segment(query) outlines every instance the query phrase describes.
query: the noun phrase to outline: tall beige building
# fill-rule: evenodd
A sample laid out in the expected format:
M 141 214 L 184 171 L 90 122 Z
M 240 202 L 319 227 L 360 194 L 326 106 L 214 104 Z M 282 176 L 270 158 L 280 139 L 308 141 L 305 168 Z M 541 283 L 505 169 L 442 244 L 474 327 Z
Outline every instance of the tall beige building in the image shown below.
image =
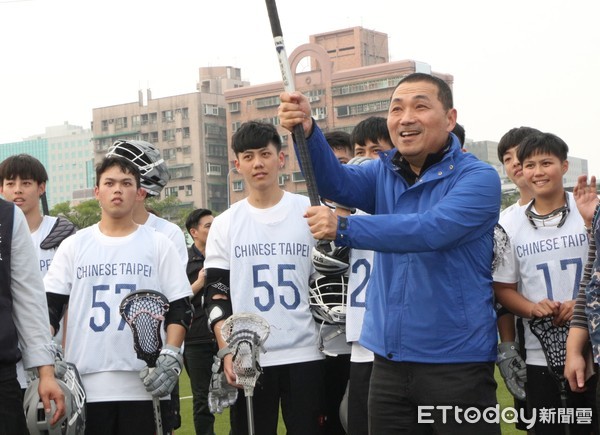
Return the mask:
M 391 93 L 401 78 L 416 71 L 431 73 L 430 65 L 410 60 L 389 62 L 387 35 L 359 27 L 309 36 L 310 42 L 296 48 L 289 56 L 290 68 L 295 74 L 295 88 L 309 97 L 312 107 L 312 116 L 323 131 L 340 130 L 350 132 L 358 122 L 370 116 L 386 116 Z M 244 121 L 259 120 L 278 125 L 277 109 L 280 101 L 279 96 L 283 89 L 283 82 L 277 82 L 225 90 L 229 138 Z M 306 193 L 306 187 L 295 156 L 290 135 L 283 128 L 278 127 L 283 139 L 286 162 L 278 183 L 286 190 L 298 193 Z M 231 203 L 246 196 L 245 187 L 239 175 L 231 172 Z M 446 81 L 452 86 L 453 77 L 447 74 L 433 73 Z M 235 157 L 229 151 L 230 168 Z
M 198 92 L 154 99 L 149 89 L 146 94 L 139 92 L 138 101 L 93 109 L 93 137 L 95 161 L 99 162 L 116 139 L 135 139 L 148 141 L 159 148 L 172 177 L 160 196 L 177 196 L 184 205 L 192 204 L 219 212 L 226 209 L 228 200 L 227 184 L 229 173 L 227 150 L 227 130 L 224 91 L 246 85 L 241 79 L 241 70 L 231 66 L 199 68 Z

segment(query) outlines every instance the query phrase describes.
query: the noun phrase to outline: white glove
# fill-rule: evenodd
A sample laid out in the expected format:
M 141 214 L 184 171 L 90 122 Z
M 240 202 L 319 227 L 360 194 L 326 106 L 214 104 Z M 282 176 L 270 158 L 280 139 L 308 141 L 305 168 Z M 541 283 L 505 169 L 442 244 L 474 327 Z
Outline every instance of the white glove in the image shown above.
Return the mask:
M 508 390 L 518 400 L 525 400 L 526 394 L 524 386 L 527 379 L 526 366 L 518 352 L 518 344 L 514 342 L 503 342 L 498 345 L 497 365 Z
M 238 389 L 232 386 L 227 382 L 226 377 L 222 369 L 221 370 L 222 361 L 218 356 L 214 356 L 214 361 L 212 367 L 212 375 L 209 390 L 208 400 L 210 412 L 214 414 L 216 413 L 221 414 L 224 408 L 230 407 L 236 402 L 238 394 Z
M 140 371 L 140 377 L 147 391 L 154 397 L 162 397 L 170 394 L 174 387 L 178 379 L 182 369 L 183 363 L 183 357 L 180 353 L 180 349 L 174 346 L 166 345 L 161 351 L 159 356 L 156 362 L 156 366 L 151 370 L 146 367 Z

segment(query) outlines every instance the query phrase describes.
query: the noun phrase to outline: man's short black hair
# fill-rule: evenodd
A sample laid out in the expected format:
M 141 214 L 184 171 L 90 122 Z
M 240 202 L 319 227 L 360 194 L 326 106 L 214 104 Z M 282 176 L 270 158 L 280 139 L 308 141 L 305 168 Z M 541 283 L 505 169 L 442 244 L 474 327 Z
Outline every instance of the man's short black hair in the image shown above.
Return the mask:
M 522 141 L 517 150 L 517 157 L 521 163 L 533 155 L 544 154 L 549 154 L 558 157 L 561 162 L 567 161 L 568 149 L 568 145 L 559 137 L 550 133 L 537 133 L 528 136 Z
M 132 174 L 135 178 L 136 182 L 136 186 L 138 189 L 141 187 L 140 180 L 140 174 L 137 165 L 128 160 L 116 155 L 115 156 L 105 157 L 96 167 L 96 186 L 99 187 L 100 179 L 102 174 L 112 167 L 115 166 L 119 167 L 123 173 L 128 174 Z
M 498 144 L 497 150 L 498 154 L 499 161 L 503 164 L 503 157 L 506 152 L 512 148 L 520 145 L 521 143 L 527 136 L 538 133 L 541 133 L 541 131 L 534 128 L 525 126 L 520 127 L 512 128 L 502 136 Z
M 242 124 L 237 131 L 233 134 L 231 147 L 236 156 L 240 153 L 244 152 L 250 149 L 260 149 L 266 147 L 271 143 L 276 147 L 278 154 L 281 150 L 282 144 L 281 137 L 274 126 L 271 124 L 254 121 L 250 121 Z
M 449 110 L 453 108 L 453 99 L 452 92 L 448 84 L 442 79 L 432 75 L 423 73 L 412 73 L 400 80 L 394 91 L 403 83 L 411 83 L 424 81 L 432 84 L 436 86 L 438 90 L 438 98 L 445 110 Z
M 452 131 L 457 137 L 461 145 L 464 146 L 466 135 L 464 127 L 458 123 L 457 123 Z
M 199 208 L 191 212 L 188 216 L 185 223 L 186 228 L 189 233 L 192 228 L 197 227 L 201 219 L 205 216 L 212 215 L 212 211 L 208 209 Z
M 16 178 L 27 179 L 33 180 L 39 184 L 48 182 L 48 174 L 42 163 L 34 157 L 28 154 L 19 154 L 8 157 L 0 163 L 0 183 L 2 183 L 6 180 L 12 180 Z
M 342 131 L 332 131 L 324 133 L 324 137 L 331 148 L 335 150 L 338 149 L 347 149 L 352 156 L 353 154 L 353 147 L 351 142 L 351 138 L 349 133 Z
M 367 141 L 370 141 L 376 143 L 386 142 L 388 145 L 393 147 L 388 128 L 386 118 L 375 116 L 371 116 L 358 123 L 354 128 L 351 135 L 353 144 L 357 144 L 361 146 L 365 146 Z

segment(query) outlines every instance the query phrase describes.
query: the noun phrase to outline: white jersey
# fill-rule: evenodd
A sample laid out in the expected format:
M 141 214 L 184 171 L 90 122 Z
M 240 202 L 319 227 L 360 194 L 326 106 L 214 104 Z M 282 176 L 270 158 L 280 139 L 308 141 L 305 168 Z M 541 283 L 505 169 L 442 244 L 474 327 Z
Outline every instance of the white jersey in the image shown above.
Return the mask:
M 537 222 L 537 228 L 532 226 L 525 213 L 525 208 L 521 207 L 503 217 L 500 222 L 510 238 L 511 246 L 507 253 L 504 263 L 499 266 L 493 277 L 494 281 L 506 283 L 518 283 L 518 291 L 527 299 L 535 303 L 547 298 L 559 302 L 576 299 L 579 284 L 587 256 L 588 242 L 583 220 L 577 209 L 573 196 L 570 192 L 568 198 L 570 211 L 564 224 L 559 228 L 560 216 L 544 223 L 548 226 L 542 226 L 541 222 Z M 539 340 L 531 333 L 527 319 L 523 319 L 525 328 L 525 347 L 527 351 L 527 364 L 541 366 L 547 365 Z
M 317 360 L 324 357 L 318 350 L 317 326 L 310 311 L 308 302 L 309 280 L 312 270 L 311 252 L 315 242 L 303 216 L 310 204 L 307 197 L 285 192 L 279 203 L 269 209 L 259 209 L 250 205 L 246 199 L 235 203 L 226 211 L 215 218 L 208 236 L 204 269 L 214 268 L 230 270 L 230 294 L 233 312 L 253 312 L 265 318 L 271 326 L 270 334 L 264 345 L 267 352 L 261 355 L 261 365 L 265 367 Z
M 40 267 L 40 271 L 42 278 L 44 277 L 47 272 L 56 251 L 56 248 L 52 249 L 42 249 L 40 245 L 48 235 L 55 224 L 58 218 L 50 216 L 44 216 L 40 225 L 37 230 L 31 233 L 31 235 L 33 242 L 38 254 Z
M 356 362 L 374 361 L 373 353 L 364 348 L 358 343 L 362 329 L 363 322 L 365 311 L 366 293 L 374 262 L 374 251 L 357 249 L 352 249 L 350 254 L 349 265 L 348 291 L 346 313 L 346 336 L 348 341 L 352 343 L 351 361 Z M 357 209 L 357 215 L 366 215 L 368 214 Z
M 154 228 L 157 231 L 167 236 L 175 245 L 175 247 L 181 259 L 184 269 L 186 268 L 188 261 L 188 253 L 184 233 L 177 225 L 163 218 L 157 216 L 149 212 L 149 216 L 144 225 Z
M 124 296 L 135 290 L 149 289 L 161 292 L 171 301 L 191 296 L 191 289 L 173 243 L 165 236 L 146 226 L 140 226 L 132 233 L 124 237 L 110 237 L 102 234 L 97 224 L 79 231 L 65 240 L 58 248 L 51 267 L 44 279 L 46 291 L 69 296 L 68 316 L 65 352 L 65 360 L 74 363 L 79 370 L 89 402 L 137 400 L 151 400 L 139 378 L 139 372 L 145 365 L 134 353 L 132 332 L 119 315 L 119 306 Z

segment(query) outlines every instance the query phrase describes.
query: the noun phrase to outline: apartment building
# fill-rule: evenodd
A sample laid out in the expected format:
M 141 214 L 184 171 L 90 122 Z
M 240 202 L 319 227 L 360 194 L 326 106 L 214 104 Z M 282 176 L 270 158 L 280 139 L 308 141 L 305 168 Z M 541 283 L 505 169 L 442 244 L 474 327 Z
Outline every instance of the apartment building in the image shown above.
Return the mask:
M 93 142 L 96 162 L 100 161 L 115 140 L 124 139 L 145 140 L 157 146 L 167 164 L 171 178 L 161 195 L 178 197 L 184 205 L 208 208 L 216 212 L 224 211 L 228 205 L 227 181 L 229 176 L 228 168 L 226 110 L 224 91 L 246 85 L 241 79 L 241 69 L 229 66 L 199 68 L 198 92 L 153 99 L 150 90 L 138 92 L 138 101 L 93 109 Z
M 401 78 L 411 73 L 419 71 L 436 75 L 452 85 L 454 76 L 433 72 L 428 64 L 412 60 L 389 62 L 387 34 L 357 27 L 309 36 L 310 42 L 296 48 L 289 56 L 290 68 L 295 74 L 295 89 L 307 95 L 311 102 L 313 117 L 323 131 L 340 130 L 350 132 L 358 122 L 370 116 L 386 116 L 391 93 Z M 228 139 L 244 121 L 257 120 L 279 125 L 277 114 L 280 93 L 284 90 L 282 82 L 276 82 L 226 90 Z M 278 127 L 283 139 L 286 161 L 278 182 L 286 191 L 306 194 L 306 186 L 294 153 L 291 137 L 283 128 Z M 245 188 L 240 176 L 231 170 L 230 185 L 230 200 L 234 202 L 246 196 Z M 229 150 L 229 159 L 231 168 L 235 157 Z
M 18 142 L 0 144 L 0 161 L 12 155 L 23 153 L 29 154 L 41 161 L 49 175 L 46 193 L 47 202 L 50 209 L 60 202 L 71 202 L 79 196 L 80 200 L 93 198 L 93 187 L 94 183 L 93 170 L 93 155 L 91 142 L 92 134 L 91 130 L 65 122 L 61 125 L 46 127 L 43 134 L 33 135 Z

